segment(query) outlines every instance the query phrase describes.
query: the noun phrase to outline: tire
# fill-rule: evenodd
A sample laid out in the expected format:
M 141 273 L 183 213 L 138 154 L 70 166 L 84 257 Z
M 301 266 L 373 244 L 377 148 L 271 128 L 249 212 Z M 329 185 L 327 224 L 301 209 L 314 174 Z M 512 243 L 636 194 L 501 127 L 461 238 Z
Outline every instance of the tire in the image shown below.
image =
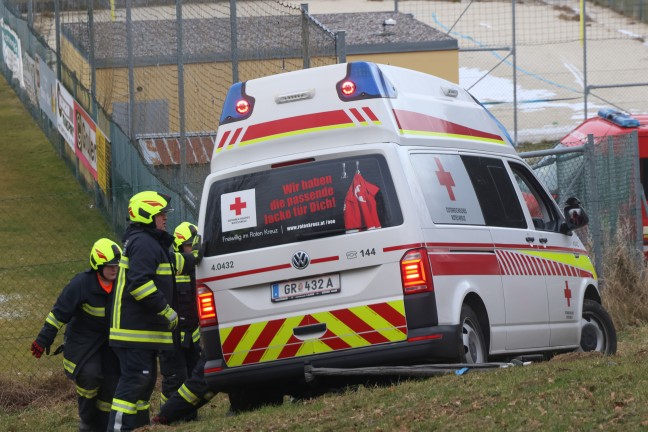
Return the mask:
M 467 364 L 477 364 L 487 362 L 488 356 L 488 351 L 480 324 L 475 313 L 469 305 L 462 305 L 460 322 L 461 324 L 460 345 L 463 349 L 460 355 L 460 362 Z
M 264 406 L 269 405 L 277 406 L 283 404 L 283 394 L 265 389 L 261 389 L 254 391 L 250 389 L 243 389 L 229 392 L 228 394 L 230 405 L 230 410 L 234 413 L 246 412 L 258 409 Z
M 581 329 L 580 347 L 577 351 L 585 352 L 594 351 L 600 352 L 606 355 L 611 355 L 616 353 L 617 347 L 617 340 L 616 331 L 612 320 L 609 314 L 600 304 L 595 301 L 586 299 L 583 305 L 583 311 L 580 325 Z

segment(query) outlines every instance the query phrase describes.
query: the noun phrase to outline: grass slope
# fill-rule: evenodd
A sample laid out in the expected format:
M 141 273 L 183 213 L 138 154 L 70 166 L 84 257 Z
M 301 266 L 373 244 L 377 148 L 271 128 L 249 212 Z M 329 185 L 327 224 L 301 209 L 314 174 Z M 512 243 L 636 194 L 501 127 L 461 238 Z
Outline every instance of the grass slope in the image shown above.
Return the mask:
M 350 431 L 548 431 L 636 431 L 648 429 L 648 386 L 644 385 L 648 372 L 648 326 L 627 327 L 619 335 L 619 354 L 611 357 L 588 354 L 569 354 L 556 357 L 552 361 L 485 372 L 471 371 L 462 376 L 451 375 L 378 387 L 363 387 L 341 394 L 329 394 L 310 400 L 291 402 L 232 417 L 225 416 L 228 404 L 225 395 L 219 394 L 201 410 L 198 421 L 167 427 L 146 427 L 148 431 Z M 80 189 L 75 180 L 47 142 L 6 83 L 0 79 L 0 226 L 6 238 L 20 240 L 15 248 L 0 248 L 1 267 L 19 258 L 29 264 L 30 275 L 16 271 L 15 281 L 0 279 L 3 294 L 20 282 L 24 294 L 39 283 L 49 283 L 49 292 L 57 293 L 65 281 L 52 281 L 49 272 L 54 262 L 71 261 L 61 272 L 67 278 L 86 265 L 87 250 L 94 238 L 111 234 L 98 212 L 90 207 L 91 198 Z M 77 427 L 76 402 L 73 387 L 58 364 L 49 373 L 36 374 L 28 380 L 0 381 L 0 431 L 74 431 Z M 13 353 L 0 344 L 0 360 L 6 365 L 37 364 L 26 349 L 43 321 L 39 317 Z M 34 297 L 37 306 L 36 315 L 44 318 L 51 304 Z M 1 319 L 0 323 L 7 334 L 12 332 L 11 322 Z M 158 402 L 152 400 L 153 412 Z M 7 307 L 0 302 L 0 311 Z

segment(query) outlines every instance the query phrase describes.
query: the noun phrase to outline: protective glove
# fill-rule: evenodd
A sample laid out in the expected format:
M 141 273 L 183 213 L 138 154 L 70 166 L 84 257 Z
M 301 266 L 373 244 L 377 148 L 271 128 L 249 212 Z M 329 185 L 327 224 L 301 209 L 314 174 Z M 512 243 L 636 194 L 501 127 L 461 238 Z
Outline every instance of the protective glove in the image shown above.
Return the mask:
M 38 359 L 40 359 L 45 350 L 45 348 L 40 346 L 37 342 L 38 341 L 33 341 L 31 345 L 31 351 L 32 355 Z
M 178 316 L 174 309 L 172 309 L 168 304 L 162 311 L 157 314 L 162 316 L 168 320 L 169 324 L 168 326 L 169 330 L 173 330 L 177 327 L 178 323 Z
M 199 265 L 203 257 L 204 253 L 204 249 L 202 245 L 201 238 L 201 237 L 198 233 L 196 236 L 195 234 L 192 244 L 192 253 L 195 259 L 195 265 Z

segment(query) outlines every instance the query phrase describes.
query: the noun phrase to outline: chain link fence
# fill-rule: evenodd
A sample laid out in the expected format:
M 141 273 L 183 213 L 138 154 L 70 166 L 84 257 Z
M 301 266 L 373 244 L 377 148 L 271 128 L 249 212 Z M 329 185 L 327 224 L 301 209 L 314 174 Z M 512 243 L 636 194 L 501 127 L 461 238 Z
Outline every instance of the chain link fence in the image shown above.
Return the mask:
M 569 197 L 576 197 L 581 201 L 589 216 L 590 222 L 588 226 L 576 232 L 593 255 L 596 269 L 603 282 L 605 277 L 602 260 L 607 248 L 614 244 L 618 227 L 624 225 L 630 227 L 628 236 L 624 239 L 629 250 L 635 250 L 637 260 L 643 259 L 642 186 L 640 180 L 639 150 L 637 132 L 625 135 L 598 137 L 589 134 L 584 142 L 572 143 L 562 143 L 550 150 L 520 153 L 534 169 L 536 174 L 547 187 L 561 208 Z

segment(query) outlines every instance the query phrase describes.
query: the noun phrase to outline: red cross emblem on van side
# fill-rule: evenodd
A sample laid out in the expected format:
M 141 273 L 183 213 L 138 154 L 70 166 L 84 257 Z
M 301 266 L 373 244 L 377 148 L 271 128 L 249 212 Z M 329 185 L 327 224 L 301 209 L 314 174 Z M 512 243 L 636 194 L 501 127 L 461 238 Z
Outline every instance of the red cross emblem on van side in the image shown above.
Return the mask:
M 244 202 L 242 202 L 240 197 L 236 197 L 234 203 L 230 205 L 230 210 L 235 211 L 236 215 L 236 216 L 240 216 L 242 212 L 243 209 L 247 207 L 247 204 Z
M 567 306 L 570 307 L 570 299 L 572 298 L 571 293 L 572 295 L 571 291 L 568 286 L 568 282 L 566 280 L 565 282 L 564 297 L 566 298 L 567 302 Z
M 443 167 L 439 158 L 435 157 L 435 160 L 437 165 L 438 171 L 436 171 L 437 177 L 441 185 L 446 187 L 451 201 L 455 201 L 455 196 L 452 187 L 456 186 L 455 185 L 454 181 L 450 172 L 445 171 Z

